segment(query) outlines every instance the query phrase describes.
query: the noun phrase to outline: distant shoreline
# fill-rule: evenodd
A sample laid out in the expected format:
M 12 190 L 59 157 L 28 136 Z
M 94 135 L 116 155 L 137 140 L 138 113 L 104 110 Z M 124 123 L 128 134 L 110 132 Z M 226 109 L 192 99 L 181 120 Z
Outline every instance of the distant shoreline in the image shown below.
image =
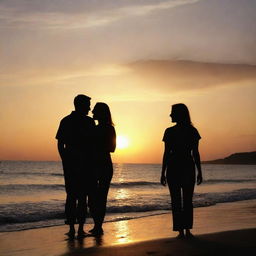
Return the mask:
M 231 155 L 225 158 L 221 159 L 212 160 L 208 161 L 202 161 L 202 164 L 227 164 L 236 165 L 234 164 L 243 165 L 256 165 L 256 151 L 252 151 L 254 152 L 244 152 L 231 154 Z

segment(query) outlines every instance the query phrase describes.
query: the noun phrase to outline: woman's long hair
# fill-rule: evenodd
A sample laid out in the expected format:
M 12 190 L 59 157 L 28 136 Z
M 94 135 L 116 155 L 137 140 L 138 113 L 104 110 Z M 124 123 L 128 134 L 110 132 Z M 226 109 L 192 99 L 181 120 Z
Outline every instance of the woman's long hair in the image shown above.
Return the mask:
M 97 114 L 100 120 L 99 121 L 106 124 L 113 125 L 114 125 L 114 124 L 112 120 L 111 113 L 109 107 L 106 103 L 100 102 L 96 103 L 96 104 L 94 108 L 95 111 L 97 111 Z
M 172 115 L 176 117 L 175 118 L 178 124 L 189 125 L 193 125 L 191 121 L 190 114 L 188 109 L 186 105 L 182 103 L 180 103 L 172 105 Z

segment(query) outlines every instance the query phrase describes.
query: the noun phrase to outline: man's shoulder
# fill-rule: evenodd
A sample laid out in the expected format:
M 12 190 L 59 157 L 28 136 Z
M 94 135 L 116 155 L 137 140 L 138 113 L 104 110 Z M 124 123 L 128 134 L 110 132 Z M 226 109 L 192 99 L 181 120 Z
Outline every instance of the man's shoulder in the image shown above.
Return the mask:
M 61 126 L 73 126 L 82 125 L 86 125 L 92 127 L 90 126 L 95 126 L 95 124 L 94 119 L 88 116 L 84 116 L 79 118 L 72 112 L 72 113 L 64 117 L 60 122 Z
M 94 122 L 94 119 L 93 118 L 89 116 L 85 116 L 85 120 L 86 119 L 91 122 Z
M 70 121 L 72 118 L 72 114 L 70 114 L 68 115 L 63 118 L 62 118 L 60 122 L 63 123 Z
M 91 127 L 92 125 L 94 127 L 95 126 L 95 122 L 94 119 L 88 116 L 85 116 L 85 119 L 84 119 L 87 124 Z

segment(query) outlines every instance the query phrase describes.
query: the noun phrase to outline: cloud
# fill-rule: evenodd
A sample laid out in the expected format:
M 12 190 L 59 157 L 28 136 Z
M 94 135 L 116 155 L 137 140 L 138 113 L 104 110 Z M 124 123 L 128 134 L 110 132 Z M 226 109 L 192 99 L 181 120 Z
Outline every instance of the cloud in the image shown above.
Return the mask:
M 139 61 L 129 64 L 128 67 L 132 70 L 132 74 L 141 84 L 150 88 L 155 88 L 162 89 L 166 91 L 178 91 L 204 89 L 214 87 L 246 83 L 256 84 L 256 65 L 221 64 L 217 63 L 207 63 L 187 61 L 155 60 L 150 60 L 146 61 Z
M 255 17 L 256 1 L 248 0 L 200 0 L 142 0 L 138 1 L 134 0 L 89 0 L 85 1 L 57 0 L 34 1 L 22 0 L 1 0 L 0 5 L 0 22 L 1 44 L 0 58 L 2 75 L 12 76 L 19 72 L 30 72 L 35 69 L 43 71 L 54 70 L 79 70 L 89 66 L 117 64 L 131 62 L 138 60 L 159 59 L 163 60 L 178 59 L 202 62 L 256 64 L 256 34 Z
M 109 1 L 84 1 L 78 0 L 74 3 L 68 0 L 48 1 L 28 1 L 22 0 L 20 1 L 4 1 L 0 2 L 0 9 L 2 25 L 19 27 L 23 28 L 28 26 L 40 28 L 65 29 L 75 29 L 88 28 L 98 26 L 104 26 L 120 20 L 135 16 L 143 16 L 162 10 L 174 8 L 181 5 L 192 4 L 201 0 L 161 0 L 151 0 L 133 1 L 129 0 Z

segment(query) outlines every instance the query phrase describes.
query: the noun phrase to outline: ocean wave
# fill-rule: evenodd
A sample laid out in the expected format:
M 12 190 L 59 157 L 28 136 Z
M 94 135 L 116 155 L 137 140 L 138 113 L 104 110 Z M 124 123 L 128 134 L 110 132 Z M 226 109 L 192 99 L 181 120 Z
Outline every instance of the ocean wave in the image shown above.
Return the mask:
M 125 182 L 115 183 L 111 183 L 111 187 L 126 187 L 143 186 L 161 186 L 160 182 L 156 182 L 140 181 L 136 181 L 134 182 Z M 203 184 L 211 184 L 228 183 L 238 183 L 255 182 L 256 180 L 256 179 L 207 179 L 203 181 Z
M 58 219 L 64 219 L 64 200 L 52 200 L 50 201 L 46 201 L 34 203 L 35 202 L 14 203 L 4 204 L 0 205 L 0 225 L 34 222 Z M 114 201 L 112 200 L 108 201 L 107 214 L 115 214 L 115 220 L 117 220 L 125 214 L 140 213 L 145 213 L 164 210 L 170 210 L 171 206 L 169 196 L 166 196 L 165 201 L 160 196 L 149 202 L 148 200 L 135 198 L 131 200 L 122 201 L 118 200 Z M 256 189 L 241 189 L 230 192 L 197 194 L 194 195 L 194 207 L 202 207 L 214 205 L 218 203 L 223 203 L 240 201 L 245 200 L 256 199 Z
M 62 190 L 64 189 L 64 185 L 62 184 L 7 184 L 5 185 L 0 185 L 0 193 L 4 193 L 8 192 L 11 193 L 24 192 L 29 191 L 48 190 Z
M 52 173 L 49 175 L 54 176 L 59 176 L 63 177 L 63 173 Z
M 1 171 L 0 174 L 11 176 L 40 176 L 63 176 L 63 173 L 52 173 L 48 171 L 42 172 L 34 171 L 36 172 L 30 171 L 17 172 L 7 171 Z
M 31 202 L 17 203 L 12 203 L 4 204 L 0 205 L 0 225 L 18 223 L 35 222 L 44 220 L 55 219 L 59 219 L 64 218 L 64 214 L 63 210 L 64 208 L 64 200 L 56 200 L 54 201 Z
M 205 180 L 204 180 L 202 184 L 209 184 L 224 183 L 239 183 L 254 182 L 256 181 L 256 179 L 207 179 Z
M 24 191 L 24 192 L 32 190 L 38 191 L 39 190 L 61 190 L 65 188 L 64 184 L 7 184 L 3 185 L 0 185 L 0 194 L 1 192 L 4 193 L 9 192 L 14 193 L 18 191 Z M 146 182 L 142 181 L 140 182 L 135 182 L 115 183 L 111 183 L 111 187 L 115 188 L 116 187 L 118 188 L 123 187 L 127 187 L 146 186 L 158 186 L 161 184 L 158 182 Z
M 218 193 L 216 192 L 200 194 L 195 194 L 193 200 L 195 208 L 196 207 L 208 206 L 217 204 L 218 203 L 224 203 L 240 201 L 247 200 L 256 199 L 256 189 L 238 189 L 240 190 L 236 190 L 229 192 L 222 192 Z
M 41 191 L 46 190 L 44 191 L 55 190 L 64 190 L 64 184 L 7 184 L 3 185 L 0 185 L 0 194 L 8 193 L 12 193 L 13 194 L 17 192 L 22 192 L 26 193 L 28 191 Z M 146 187 L 144 188 L 151 187 L 161 187 L 161 186 L 160 182 L 137 181 L 131 181 L 133 182 L 122 182 L 118 183 L 118 182 L 111 183 L 111 187 L 114 188 L 121 188 Z M 255 182 L 256 180 L 252 179 L 235 179 L 231 180 L 225 179 L 207 179 L 209 180 L 204 180 L 203 184 L 206 185 L 216 184 L 227 183 L 246 183 Z
M 136 181 L 132 182 L 125 182 L 115 183 L 111 183 L 111 187 L 125 187 L 140 186 L 157 186 L 161 185 L 160 182 L 155 182 L 139 181 Z

